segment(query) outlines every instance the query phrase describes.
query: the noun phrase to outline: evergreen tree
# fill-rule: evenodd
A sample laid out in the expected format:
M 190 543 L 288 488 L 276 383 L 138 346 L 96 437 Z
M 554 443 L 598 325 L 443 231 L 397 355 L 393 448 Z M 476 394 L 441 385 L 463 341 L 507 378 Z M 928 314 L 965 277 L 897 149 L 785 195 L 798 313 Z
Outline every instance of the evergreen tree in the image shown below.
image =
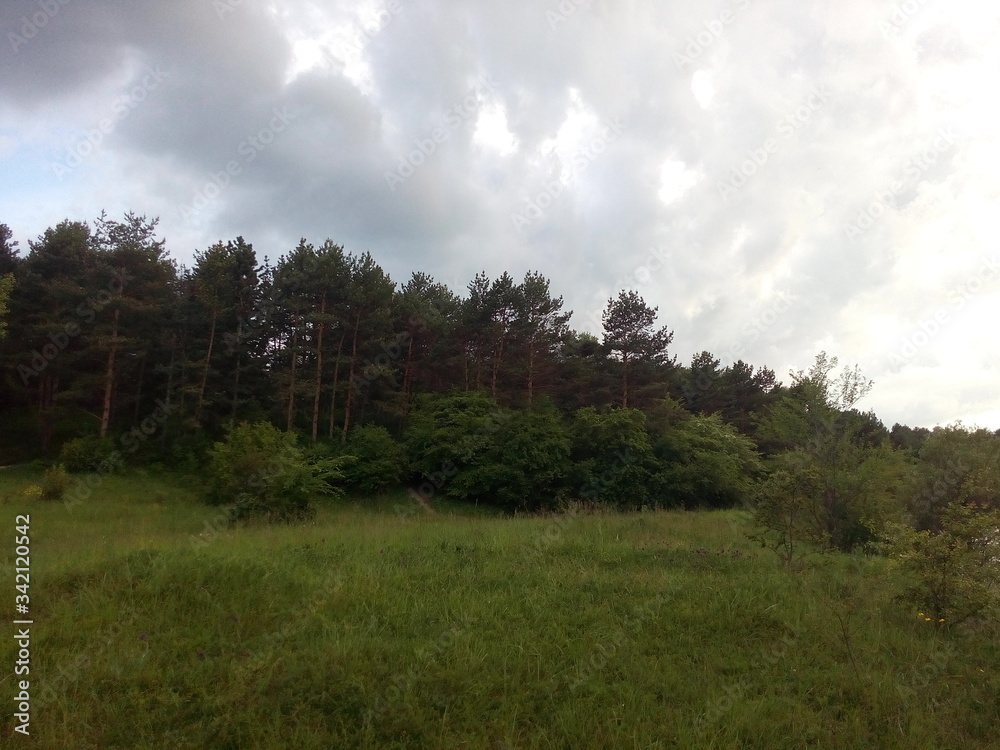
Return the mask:
M 621 291 L 617 299 L 611 298 L 603 315 L 604 335 L 604 344 L 617 358 L 620 363 L 621 383 L 621 407 L 628 408 L 635 392 L 644 385 L 653 380 L 664 365 L 673 365 L 666 351 L 674 334 L 664 326 L 656 329 L 655 324 L 658 308 L 650 308 L 635 291 Z

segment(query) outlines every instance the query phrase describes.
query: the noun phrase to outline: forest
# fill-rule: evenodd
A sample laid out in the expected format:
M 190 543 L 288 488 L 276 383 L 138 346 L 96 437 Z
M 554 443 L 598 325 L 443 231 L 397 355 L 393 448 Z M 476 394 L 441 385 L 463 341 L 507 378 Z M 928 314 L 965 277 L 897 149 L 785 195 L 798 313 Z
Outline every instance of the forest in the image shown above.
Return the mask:
M 370 253 L 354 255 L 329 239 L 317 246 L 304 239 L 277 260 L 261 259 L 242 236 L 195 253 L 192 269 L 171 260 L 155 220 L 129 213 L 120 220 L 63 221 L 30 243 L 23 257 L 7 226 L 0 225 L 0 274 L 4 308 L 1 405 L 3 463 L 50 461 L 71 472 L 111 473 L 129 465 L 161 465 L 211 477 L 209 500 L 284 518 L 310 511 L 310 490 L 288 507 L 288 466 L 306 464 L 302 488 L 377 494 L 401 486 L 425 500 L 438 496 L 520 512 L 552 511 L 574 502 L 623 510 L 646 508 L 746 508 L 762 522 L 761 543 L 775 546 L 791 565 L 802 543 L 839 549 L 876 548 L 892 524 L 938 534 L 949 506 L 996 511 L 1000 487 L 1000 434 L 956 424 L 932 430 L 896 424 L 888 430 L 874 413 L 856 407 L 873 385 L 856 367 L 838 370 L 838 359 L 821 351 L 810 366 L 780 381 L 772 369 L 739 361 L 725 366 L 707 350 L 682 363 L 671 349 L 673 333 L 636 291 L 623 290 L 607 301 L 601 338 L 571 328 L 571 313 L 543 275 L 475 275 L 462 295 L 417 270 L 401 285 L 391 279 Z M 256 491 L 250 483 L 285 486 L 285 493 Z M 296 455 L 262 468 L 265 456 Z

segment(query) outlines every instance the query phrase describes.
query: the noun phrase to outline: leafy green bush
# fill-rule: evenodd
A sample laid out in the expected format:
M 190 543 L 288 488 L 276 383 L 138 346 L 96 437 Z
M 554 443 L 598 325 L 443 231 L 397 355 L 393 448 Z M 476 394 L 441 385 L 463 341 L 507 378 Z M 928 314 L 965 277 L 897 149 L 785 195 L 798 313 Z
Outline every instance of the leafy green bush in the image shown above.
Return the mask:
M 297 445 L 294 434 L 282 432 L 269 423 L 260 422 L 252 424 L 243 423 L 231 428 L 225 440 L 214 444 L 210 451 L 209 474 L 210 486 L 209 501 L 216 504 L 232 504 L 232 516 L 234 520 L 256 517 L 271 521 L 292 521 L 310 517 L 315 511 L 311 501 L 314 496 L 342 494 L 342 489 L 334 483 L 344 479 L 340 469 L 343 459 L 309 459 Z
M 93 471 L 115 453 L 116 449 L 114 440 L 110 438 L 100 438 L 96 436 L 86 436 L 70 440 L 62 445 L 58 462 L 69 472 L 78 473 Z
M 556 507 L 556 500 L 570 469 L 571 440 L 561 415 L 551 403 L 542 399 L 530 409 L 511 412 L 489 434 L 488 442 L 472 464 L 456 475 L 452 483 L 452 493 L 458 497 L 485 497 L 494 499 L 508 508 L 531 511 Z
M 394 439 L 387 429 L 380 426 L 366 425 L 353 428 L 341 453 L 345 456 L 350 456 L 354 459 L 343 467 L 344 478 L 348 486 L 366 493 L 381 493 L 400 484 L 407 469 L 406 453 L 404 447 Z
M 760 484 L 754 506 L 753 515 L 754 529 L 748 536 L 765 548 L 773 550 L 788 568 L 796 568 L 807 556 L 829 549 L 829 536 L 823 531 L 822 480 L 820 473 L 815 467 L 807 465 L 794 466 L 785 461 L 786 467 L 775 470 Z
M 1000 603 L 1000 511 L 981 509 L 975 506 L 953 503 L 939 513 L 939 531 L 919 530 L 902 526 L 896 528 L 890 546 L 896 565 L 904 580 L 906 598 L 926 613 L 926 618 L 940 625 L 956 625 L 973 616 L 997 616 Z
M 644 413 L 635 409 L 619 409 L 600 411 L 590 406 L 578 410 L 574 415 L 572 426 L 572 454 L 573 465 L 570 490 L 573 497 L 589 502 L 621 508 L 637 508 L 650 504 L 650 481 L 654 464 Z
M 654 504 L 666 507 L 682 507 L 689 509 L 704 507 L 725 508 L 748 504 L 755 490 L 755 482 L 763 467 L 752 441 L 738 432 L 736 428 L 723 422 L 718 415 L 687 417 L 669 428 L 653 443 L 653 451 L 659 467 L 653 481 L 655 489 Z
M 205 467 L 213 441 L 208 432 L 192 418 L 181 421 L 177 429 L 173 429 L 168 433 L 163 458 L 165 463 L 184 471 L 197 472 Z
M 420 397 L 412 415 L 406 435 L 406 444 L 412 467 L 423 479 L 420 485 L 420 493 L 427 497 L 439 491 L 456 499 L 496 502 L 511 508 L 532 510 L 554 506 L 557 494 L 569 469 L 570 439 L 560 414 L 548 401 L 541 400 L 531 409 L 516 412 L 499 406 L 490 396 L 481 392 L 463 392 L 457 394 Z
M 975 503 L 984 507 L 1000 508 L 1000 436 L 983 429 L 969 429 L 959 424 L 935 428 L 925 439 L 914 469 L 907 508 L 913 524 L 920 530 L 938 531 L 941 512 L 955 503 Z
M 46 469 L 41 487 L 40 499 L 48 501 L 61 501 L 69 487 L 70 479 L 68 473 L 63 465 L 59 464 Z

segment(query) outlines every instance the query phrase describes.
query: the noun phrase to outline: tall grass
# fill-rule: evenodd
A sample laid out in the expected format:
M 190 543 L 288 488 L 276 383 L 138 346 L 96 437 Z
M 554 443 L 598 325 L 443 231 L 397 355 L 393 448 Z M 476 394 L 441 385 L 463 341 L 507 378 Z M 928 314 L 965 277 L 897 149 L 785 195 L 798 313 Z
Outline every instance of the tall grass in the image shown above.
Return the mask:
M 462 515 L 460 508 L 440 506 L 436 515 L 406 512 L 407 495 L 330 502 L 304 526 L 205 528 L 219 510 L 200 504 L 197 483 L 165 475 L 111 477 L 73 511 L 19 495 L 39 474 L 11 469 L 0 473 L 0 517 L 12 540 L 15 513 L 30 512 L 32 521 L 33 744 L 43 748 L 404 748 L 994 748 L 1000 710 L 997 632 L 986 627 L 945 634 L 896 600 L 883 560 L 841 556 L 796 576 L 744 539 L 738 512 L 610 514 L 540 518 Z M 3 639 L 0 664 L 14 665 L 12 639 Z M 13 569 L 13 542 L 0 549 L 7 570 Z

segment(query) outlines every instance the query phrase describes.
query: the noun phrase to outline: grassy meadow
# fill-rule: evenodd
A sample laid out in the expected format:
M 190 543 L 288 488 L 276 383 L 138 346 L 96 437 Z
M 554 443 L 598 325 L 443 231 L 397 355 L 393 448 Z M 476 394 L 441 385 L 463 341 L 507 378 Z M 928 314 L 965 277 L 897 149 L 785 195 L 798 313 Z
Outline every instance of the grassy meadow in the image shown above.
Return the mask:
M 15 734 L 8 700 L 1 746 L 49 748 L 616 748 L 1000 748 L 1000 641 L 996 627 L 976 626 L 945 632 L 896 599 L 883 559 L 839 555 L 797 575 L 782 570 L 774 555 L 747 542 L 740 512 L 659 512 L 509 518 L 471 507 L 436 504 L 432 515 L 402 492 L 384 499 L 325 501 L 313 522 L 295 526 L 227 528 L 190 478 L 154 473 L 110 477 L 76 508 L 26 498 L 22 490 L 42 477 L 29 467 L 0 470 L 1 559 L 13 571 L 15 514 L 31 513 L 32 739 Z M 5 697 L 14 697 L 15 643 L 8 636 L 0 647 Z M 13 615 L 13 572 L 4 609 Z

